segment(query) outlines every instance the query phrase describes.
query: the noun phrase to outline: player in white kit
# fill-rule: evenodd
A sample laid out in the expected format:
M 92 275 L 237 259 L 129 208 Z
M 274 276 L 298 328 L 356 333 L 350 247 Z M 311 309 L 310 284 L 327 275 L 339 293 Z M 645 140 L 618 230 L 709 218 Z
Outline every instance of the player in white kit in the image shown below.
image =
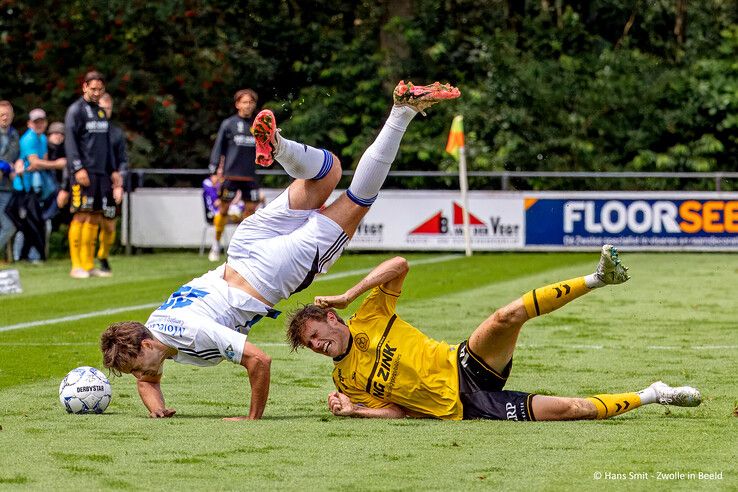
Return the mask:
M 151 315 L 145 325 L 135 321 L 118 322 L 109 326 L 101 336 L 103 363 L 113 374 L 130 373 L 136 377 L 138 392 L 151 417 L 171 417 L 176 411 L 166 407 L 160 384 L 165 359 L 201 366 L 215 365 L 225 359 L 247 368 L 251 388 L 251 401 L 248 415 L 228 418 L 232 420 L 258 419 L 262 416 L 268 396 L 271 358 L 246 339 L 251 326 L 265 316 L 275 317 L 280 313 L 272 307 L 278 302 L 307 287 L 318 273 L 325 273 L 337 259 L 376 197 L 389 171 L 406 128 L 415 115 L 442 100 L 460 97 L 459 90 L 447 84 L 418 86 L 400 81 L 393 94 L 394 104 L 388 118 L 376 139 L 361 157 L 348 190 L 328 206 L 321 210 L 342 175 L 339 159 L 329 152 L 286 139 L 280 135 L 272 111 L 264 110 L 256 116 L 252 129 L 256 142 L 256 163 L 267 167 L 276 159 L 295 180 L 279 197 L 241 223 L 230 241 L 227 263 L 181 287 Z

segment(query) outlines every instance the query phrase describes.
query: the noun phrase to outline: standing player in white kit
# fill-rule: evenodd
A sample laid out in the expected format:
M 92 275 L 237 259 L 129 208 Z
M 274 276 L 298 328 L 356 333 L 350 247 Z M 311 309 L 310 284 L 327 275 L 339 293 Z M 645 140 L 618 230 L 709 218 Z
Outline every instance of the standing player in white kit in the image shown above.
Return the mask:
M 318 273 L 325 273 L 336 260 L 375 200 L 396 155 L 405 130 L 416 114 L 440 101 L 460 97 L 459 90 L 447 84 L 418 86 L 400 81 L 393 94 L 394 104 L 390 114 L 378 136 L 361 157 L 348 190 L 326 208 L 320 210 L 341 178 L 341 168 L 338 158 L 329 152 L 283 138 L 278 132 L 273 112 L 265 109 L 256 116 L 252 130 L 256 141 L 256 163 L 267 167 L 276 159 L 295 180 L 279 197 L 240 224 L 230 243 L 227 263 L 184 285 L 150 316 L 145 325 L 135 321 L 118 322 L 110 325 L 100 337 L 104 364 L 113 374 L 130 373 L 136 377 L 138 392 L 151 417 L 171 417 L 176 411 L 166 407 L 160 384 L 165 359 L 200 366 L 213 366 L 226 359 L 247 368 L 251 388 L 251 401 L 248 416 L 233 417 L 228 420 L 259 419 L 262 415 L 268 398 L 271 358 L 246 338 L 251 326 L 265 316 L 275 317 L 280 313 L 272 308 L 276 303 L 307 287 Z

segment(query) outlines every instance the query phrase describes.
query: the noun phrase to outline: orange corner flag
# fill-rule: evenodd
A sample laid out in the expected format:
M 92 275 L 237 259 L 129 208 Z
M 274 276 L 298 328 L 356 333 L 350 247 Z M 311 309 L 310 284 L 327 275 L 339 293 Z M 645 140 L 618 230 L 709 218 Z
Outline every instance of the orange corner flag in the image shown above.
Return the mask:
M 448 139 L 446 148 L 446 152 L 454 156 L 458 161 L 460 153 L 460 150 L 464 145 L 463 116 L 459 115 L 454 117 Z

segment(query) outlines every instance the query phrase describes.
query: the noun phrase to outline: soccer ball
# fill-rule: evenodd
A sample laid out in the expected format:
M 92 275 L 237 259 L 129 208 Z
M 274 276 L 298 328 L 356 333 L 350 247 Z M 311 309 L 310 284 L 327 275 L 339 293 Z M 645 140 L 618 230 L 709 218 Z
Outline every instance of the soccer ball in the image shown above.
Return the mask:
M 91 413 L 103 413 L 109 404 L 112 396 L 111 386 L 108 379 L 102 372 L 95 368 L 87 366 L 82 366 L 70 371 L 61 382 L 59 389 L 59 400 L 68 413 L 80 414 Z

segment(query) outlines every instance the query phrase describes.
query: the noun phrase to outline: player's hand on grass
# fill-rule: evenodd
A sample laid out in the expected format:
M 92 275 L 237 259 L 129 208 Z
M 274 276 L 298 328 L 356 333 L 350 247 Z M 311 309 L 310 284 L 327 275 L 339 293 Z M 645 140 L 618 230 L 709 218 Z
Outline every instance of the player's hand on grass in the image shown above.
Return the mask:
M 150 418 L 168 418 L 173 416 L 176 412 L 176 410 L 172 409 L 165 408 L 156 410 L 150 412 Z
M 314 304 L 319 307 L 324 308 L 333 308 L 342 309 L 348 306 L 352 302 L 345 293 L 337 296 L 316 296 L 314 299 Z
M 331 412 L 337 416 L 351 416 L 354 412 L 354 406 L 349 397 L 344 394 L 333 391 L 328 396 L 328 405 Z

